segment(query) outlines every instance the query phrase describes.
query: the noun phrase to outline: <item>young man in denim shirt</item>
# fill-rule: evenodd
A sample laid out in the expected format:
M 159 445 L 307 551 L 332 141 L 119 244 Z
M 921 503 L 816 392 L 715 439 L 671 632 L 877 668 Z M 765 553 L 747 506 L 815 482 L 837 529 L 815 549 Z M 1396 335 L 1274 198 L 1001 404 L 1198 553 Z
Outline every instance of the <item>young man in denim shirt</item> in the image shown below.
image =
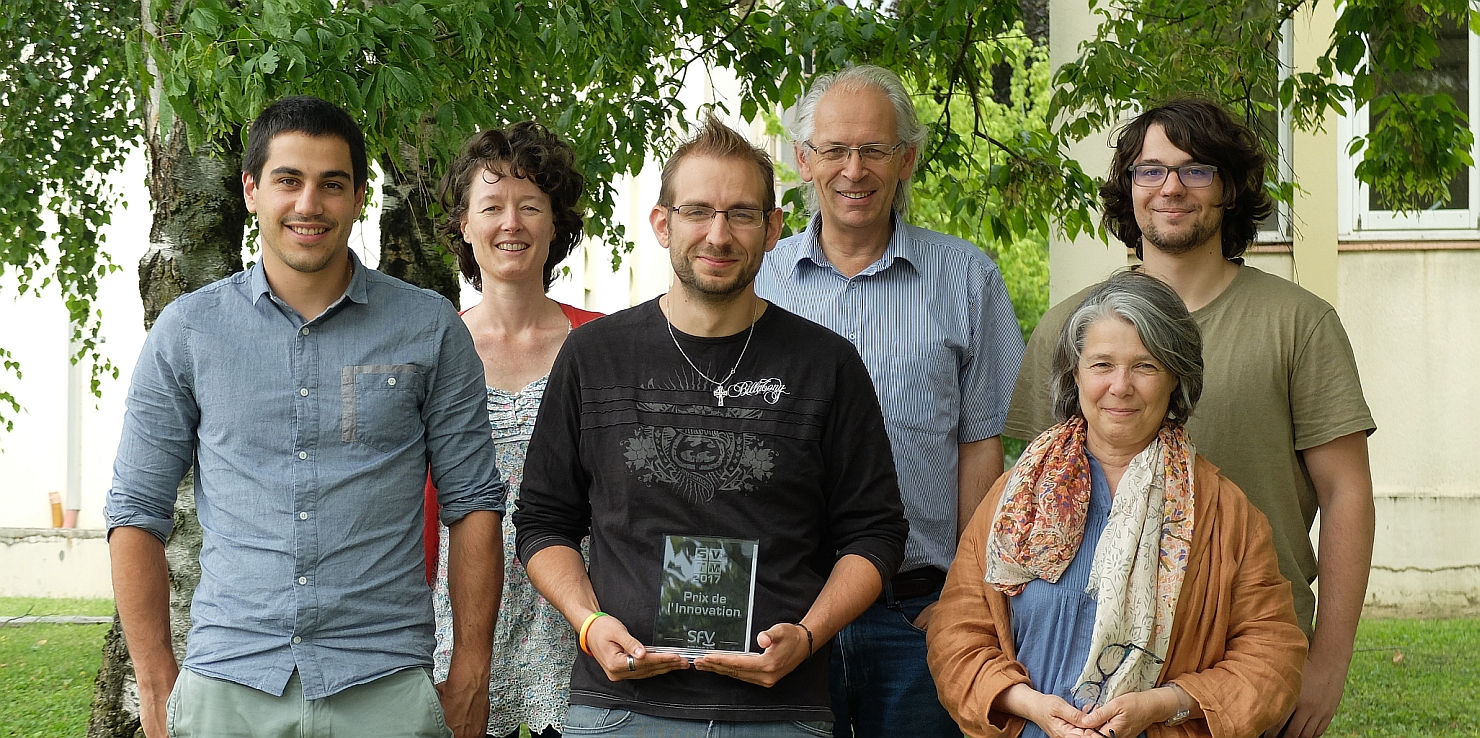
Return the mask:
M 486 716 L 490 641 L 503 571 L 498 533 L 504 502 L 485 413 L 483 375 L 470 336 L 446 299 L 365 268 L 347 247 L 365 200 L 367 170 L 364 137 L 348 113 L 321 99 L 291 96 L 270 105 L 252 125 L 242 169 L 246 207 L 258 216 L 262 247 L 258 265 L 175 300 L 163 311 L 149 335 L 132 379 L 114 479 L 105 507 L 119 614 L 138 678 L 141 720 L 147 736 L 483 736 Z M 429 464 L 453 538 L 452 587 L 458 621 L 452 675 L 434 689 L 430 679 L 433 613 L 422 572 L 422 491 Z M 183 673 L 171 649 L 165 541 L 172 529 L 177 484 L 192 468 L 203 541 Z

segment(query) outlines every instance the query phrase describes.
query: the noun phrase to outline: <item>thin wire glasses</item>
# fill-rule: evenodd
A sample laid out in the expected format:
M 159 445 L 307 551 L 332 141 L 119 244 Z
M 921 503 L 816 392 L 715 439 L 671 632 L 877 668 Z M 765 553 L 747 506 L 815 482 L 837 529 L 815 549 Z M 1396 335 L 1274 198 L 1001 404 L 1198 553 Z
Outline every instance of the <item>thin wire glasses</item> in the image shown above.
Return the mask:
M 690 225 L 707 227 L 713 220 L 717 214 L 724 214 L 729 226 L 739 229 L 755 229 L 765 225 L 765 210 L 751 208 L 732 208 L 725 210 L 718 210 L 710 207 L 698 205 L 680 205 L 669 209 L 677 213 L 679 220 Z
M 1122 667 L 1132 651 L 1139 651 L 1147 655 L 1157 664 L 1164 664 L 1164 659 L 1158 657 L 1148 650 L 1138 645 L 1127 643 L 1107 644 L 1101 651 L 1096 660 L 1096 669 L 1099 674 L 1098 680 L 1081 682 L 1072 692 L 1080 707 L 1086 706 L 1099 707 L 1103 698 L 1105 685 L 1117 671 Z
M 808 141 L 803 141 L 805 145 L 813 151 L 819 160 L 831 163 L 835 163 L 845 161 L 851 152 L 857 152 L 861 160 L 866 163 L 882 163 L 890 161 L 898 150 L 906 144 L 903 140 L 892 146 L 880 143 L 871 143 L 853 147 L 846 146 L 839 144 L 829 144 L 819 147 Z
M 1139 164 L 1129 168 L 1134 184 L 1143 187 L 1159 187 L 1164 184 L 1170 173 L 1176 172 L 1181 184 L 1188 188 L 1203 188 L 1211 185 L 1218 170 L 1215 165 L 1189 164 L 1178 166 L 1169 166 L 1157 164 Z

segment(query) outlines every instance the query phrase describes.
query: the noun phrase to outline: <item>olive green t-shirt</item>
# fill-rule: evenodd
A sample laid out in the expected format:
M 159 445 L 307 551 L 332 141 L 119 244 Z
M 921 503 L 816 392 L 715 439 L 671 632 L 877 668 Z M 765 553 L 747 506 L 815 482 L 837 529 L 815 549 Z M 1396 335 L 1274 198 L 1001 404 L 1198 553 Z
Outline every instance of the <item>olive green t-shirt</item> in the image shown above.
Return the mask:
M 1187 427 L 1197 451 L 1219 467 L 1270 520 L 1282 573 L 1292 582 L 1298 622 L 1308 635 L 1312 630 L 1315 600 L 1310 584 L 1317 576 L 1317 561 L 1308 534 L 1318 509 L 1318 500 L 1300 452 L 1358 431 L 1374 432 L 1375 424 L 1363 396 L 1352 348 L 1335 310 L 1323 300 L 1291 282 L 1244 265 L 1225 291 L 1192 315 L 1203 334 L 1204 390 Z M 1086 289 L 1053 307 L 1040 322 L 1027 346 L 1003 434 L 1028 441 L 1054 424 L 1049 381 L 1054 349 L 1063 326 L 1091 288 Z

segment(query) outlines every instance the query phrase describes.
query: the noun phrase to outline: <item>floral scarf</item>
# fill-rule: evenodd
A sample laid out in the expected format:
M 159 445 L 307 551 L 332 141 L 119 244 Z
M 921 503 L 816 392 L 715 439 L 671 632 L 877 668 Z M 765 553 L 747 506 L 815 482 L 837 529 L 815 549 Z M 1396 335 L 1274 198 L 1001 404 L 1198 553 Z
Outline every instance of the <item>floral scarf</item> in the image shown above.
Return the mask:
M 1182 426 L 1166 423 L 1151 444 L 1131 461 L 1113 496 L 1109 521 L 1096 549 L 1087 590 L 1098 602 L 1089 654 L 1079 682 L 1099 684 L 1096 702 L 1103 704 L 1118 695 L 1153 688 L 1166 654 L 1178 595 L 1185 573 L 1193 526 L 1193 464 L 1196 451 Z M 1010 597 L 1019 594 L 1027 582 L 1037 578 L 1056 583 L 1073 560 L 1082 542 L 1091 491 L 1091 485 L 1084 418 L 1075 417 L 1044 432 L 1030 444 L 1010 473 L 994 516 L 987 549 L 986 581 Z M 1150 652 L 1130 648 L 1105 675 L 1099 664 L 1101 652 L 1110 644 L 1134 644 Z

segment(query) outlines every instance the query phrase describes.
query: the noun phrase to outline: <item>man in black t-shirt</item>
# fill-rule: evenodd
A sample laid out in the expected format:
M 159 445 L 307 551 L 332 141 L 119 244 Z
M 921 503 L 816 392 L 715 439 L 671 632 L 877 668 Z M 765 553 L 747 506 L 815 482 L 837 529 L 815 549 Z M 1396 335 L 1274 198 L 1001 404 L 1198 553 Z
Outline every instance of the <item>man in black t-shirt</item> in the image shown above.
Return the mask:
M 518 553 L 535 585 L 578 629 L 582 650 L 573 671 L 568 728 L 611 728 L 609 735 L 704 735 L 711 721 L 734 723 L 737 736 L 830 735 L 828 672 L 830 638 L 872 603 L 901 562 L 907 529 L 883 418 L 866 369 L 849 341 L 756 297 L 751 281 L 782 230 L 770 157 L 711 116 L 698 136 L 681 146 L 663 169 L 661 196 L 650 217 L 659 242 L 670 251 L 676 278 L 669 294 L 573 331 L 554 364 L 529 449 L 516 522 Z M 589 571 L 579 552 L 580 540 L 591 535 Z

